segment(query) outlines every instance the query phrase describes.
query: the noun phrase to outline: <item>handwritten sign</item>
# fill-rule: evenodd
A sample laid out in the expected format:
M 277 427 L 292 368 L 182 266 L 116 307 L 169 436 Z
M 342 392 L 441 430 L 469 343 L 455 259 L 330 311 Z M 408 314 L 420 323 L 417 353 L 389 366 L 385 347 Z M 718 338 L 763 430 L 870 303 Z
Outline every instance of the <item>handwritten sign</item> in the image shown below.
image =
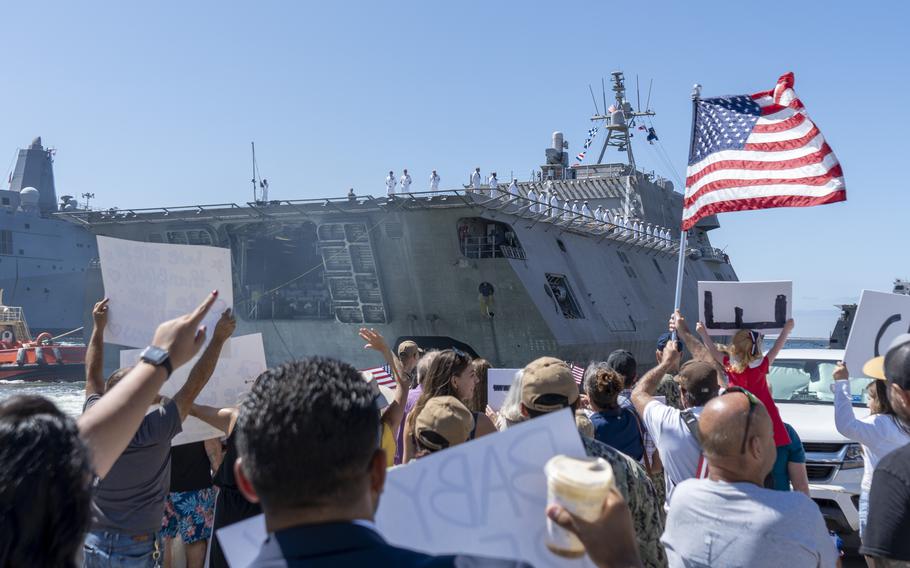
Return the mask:
M 213 290 L 219 290 L 219 298 L 203 322 L 211 331 L 223 311 L 233 305 L 230 249 L 209 246 L 181 245 L 140 242 L 99 236 L 97 240 L 105 295 L 110 298 L 109 319 L 105 334 L 105 342 L 132 347 L 143 347 L 149 344 L 159 323 L 192 311 Z
M 212 376 L 196 400 L 200 404 L 217 407 L 225 407 L 237 404 L 242 395 L 249 391 L 254 380 L 267 369 L 261 333 L 230 338 L 226 343 Z M 183 431 L 172 440 L 172 445 L 179 445 L 227 435 L 225 433 L 193 417 L 188 417 L 183 424 Z M 160 395 L 172 398 L 185 383 L 193 367 L 199 358 L 198 354 L 193 360 L 177 369 L 161 389 Z M 142 349 L 120 351 L 121 366 L 130 366 L 137 363 Z
M 585 454 L 571 411 L 564 410 L 519 424 L 503 432 L 482 437 L 389 471 L 376 519 L 378 529 L 391 544 L 432 554 L 466 554 L 526 561 L 539 568 L 593 566 L 587 558 L 571 560 L 554 555 L 545 547 L 547 489 L 543 467 L 547 460 L 558 454 L 582 458 Z M 261 516 L 218 530 L 218 536 L 232 568 L 249 566 L 266 537 L 264 521 Z
M 845 362 L 852 376 L 862 376 L 862 367 L 868 360 L 885 354 L 890 344 L 897 335 L 910 332 L 910 296 L 905 295 L 863 290 L 849 335 L 844 357 Z
M 488 401 L 488 405 L 496 411 L 499 411 L 507 395 L 515 376 L 522 369 L 489 369 L 487 375 Z
M 742 282 L 718 281 L 698 281 L 699 315 L 709 334 L 715 336 L 732 336 L 740 329 L 750 329 L 765 333 L 779 333 L 791 316 L 792 308 L 792 281 Z

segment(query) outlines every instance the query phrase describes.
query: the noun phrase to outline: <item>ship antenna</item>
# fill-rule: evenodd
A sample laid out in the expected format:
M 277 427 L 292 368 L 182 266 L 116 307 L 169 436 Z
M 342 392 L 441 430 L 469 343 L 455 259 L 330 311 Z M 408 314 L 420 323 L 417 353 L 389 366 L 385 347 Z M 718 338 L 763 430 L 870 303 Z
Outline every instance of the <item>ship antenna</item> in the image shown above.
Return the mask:
M 646 102 L 646 111 L 650 112 L 650 101 L 651 93 L 653 85 L 653 78 L 652 78 L 649 83 L 649 87 L 648 94 Z
M 592 102 L 594 103 L 595 107 L 595 114 L 599 115 L 600 113 L 593 90 L 590 84 L 589 85 L 589 90 L 592 97 Z
M 641 109 L 640 100 L 640 96 L 639 77 L 637 73 L 636 75 L 636 109 L 640 110 Z
M 605 86 L 604 79 L 602 76 L 602 90 L 603 104 L 604 112 L 606 115 L 607 109 L 605 94 Z
M 252 162 L 252 176 L 251 181 L 253 193 L 253 202 L 255 203 L 257 200 L 256 167 L 255 144 L 251 140 Z

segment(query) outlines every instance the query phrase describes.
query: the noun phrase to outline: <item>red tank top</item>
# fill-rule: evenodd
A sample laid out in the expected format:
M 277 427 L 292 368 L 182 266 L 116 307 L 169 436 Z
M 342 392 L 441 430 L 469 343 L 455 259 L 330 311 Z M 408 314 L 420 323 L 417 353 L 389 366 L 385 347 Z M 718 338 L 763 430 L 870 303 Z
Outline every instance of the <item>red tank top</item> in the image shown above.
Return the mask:
M 748 366 L 740 373 L 734 371 L 728 357 L 724 357 L 724 365 L 730 384 L 748 390 L 763 403 L 772 420 L 774 432 L 775 445 L 779 447 L 790 444 L 790 438 L 771 394 L 766 378 L 769 367 L 768 358 L 764 357 L 759 365 L 752 367 Z

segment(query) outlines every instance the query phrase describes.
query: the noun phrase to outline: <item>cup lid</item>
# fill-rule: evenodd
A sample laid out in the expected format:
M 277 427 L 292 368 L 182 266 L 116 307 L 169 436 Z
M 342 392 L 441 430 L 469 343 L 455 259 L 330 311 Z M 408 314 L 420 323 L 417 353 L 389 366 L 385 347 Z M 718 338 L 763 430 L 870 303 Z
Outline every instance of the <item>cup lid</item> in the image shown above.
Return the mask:
M 611 487 L 614 483 L 614 477 L 611 465 L 602 458 L 574 458 L 563 455 L 556 455 L 546 463 L 544 470 L 549 480 L 555 481 L 584 489 L 601 490 Z

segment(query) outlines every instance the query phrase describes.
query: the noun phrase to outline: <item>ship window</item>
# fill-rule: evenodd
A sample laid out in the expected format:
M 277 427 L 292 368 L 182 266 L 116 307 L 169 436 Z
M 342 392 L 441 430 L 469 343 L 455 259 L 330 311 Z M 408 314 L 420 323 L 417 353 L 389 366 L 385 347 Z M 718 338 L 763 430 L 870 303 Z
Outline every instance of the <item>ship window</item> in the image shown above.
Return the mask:
M 8 230 L 0 230 L 0 254 L 5 255 L 13 255 L 12 231 Z
M 547 285 L 545 289 L 547 293 L 553 300 L 559 310 L 566 319 L 584 319 L 584 316 L 577 301 L 570 285 L 565 275 L 546 273 Z
M 184 231 L 167 231 L 167 239 L 169 244 L 188 244 L 186 234 Z
M 458 221 L 458 235 L 460 250 L 465 257 L 481 259 L 492 258 L 508 258 L 522 260 L 526 258 L 525 253 L 512 227 L 508 224 L 477 217 L 472 218 L 463 218 Z

